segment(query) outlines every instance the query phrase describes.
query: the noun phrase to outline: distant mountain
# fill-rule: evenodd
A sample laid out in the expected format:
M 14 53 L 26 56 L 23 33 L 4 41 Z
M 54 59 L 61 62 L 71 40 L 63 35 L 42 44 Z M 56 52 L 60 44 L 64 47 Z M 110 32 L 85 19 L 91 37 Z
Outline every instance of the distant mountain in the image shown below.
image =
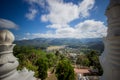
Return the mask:
M 102 38 L 87 38 L 81 39 L 67 38 L 38 38 L 34 39 L 28 40 L 23 40 L 15 41 L 14 43 L 21 46 L 32 46 L 45 48 L 51 45 L 67 45 L 74 48 L 78 48 L 79 46 L 79 48 L 84 47 L 91 49 L 93 49 L 103 51 L 104 47 L 103 45 Z
M 81 43 L 85 43 L 96 42 L 101 42 L 102 40 L 102 38 L 82 38 L 84 39 L 79 39 L 83 42 Z

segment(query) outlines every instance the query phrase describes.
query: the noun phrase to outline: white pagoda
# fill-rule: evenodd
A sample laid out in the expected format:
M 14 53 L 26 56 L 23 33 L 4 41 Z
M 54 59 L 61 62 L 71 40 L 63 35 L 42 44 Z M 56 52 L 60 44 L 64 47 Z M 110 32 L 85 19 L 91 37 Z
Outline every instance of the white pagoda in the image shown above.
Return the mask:
M 105 47 L 104 51 L 100 57 L 100 62 L 102 66 L 103 70 L 103 77 L 102 75 L 101 80 L 120 80 L 120 0 L 110 0 L 110 2 L 109 6 L 108 6 L 106 11 L 106 15 L 108 18 L 108 26 L 107 37 L 104 38 L 104 43 Z

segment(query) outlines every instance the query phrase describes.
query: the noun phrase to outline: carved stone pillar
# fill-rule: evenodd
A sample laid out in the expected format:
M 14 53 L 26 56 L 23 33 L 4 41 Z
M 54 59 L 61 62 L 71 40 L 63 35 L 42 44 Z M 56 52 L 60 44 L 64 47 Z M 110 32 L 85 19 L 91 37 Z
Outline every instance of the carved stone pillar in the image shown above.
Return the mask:
M 108 30 L 107 34 L 108 33 L 106 38 L 104 38 L 104 41 L 105 49 L 103 53 L 100 57 L 100 62 L 103 68 L 103 77 L 102 75 L 101 80 L 120 80 L 120 0 L 110 0 L 110 3 L 106 11 L 106 15 L 108 18 Z
M 16 44 L 12 44 L 12 43 L 14 40 L 14 36 L 10 31 L 6 30 L 1 30 L 0 33 L 0 80 L 35 80 L 34 76 L 33 78 L 34 72 L 30 71 L 29 71 L 25 68 L 21 71 L 17 71 L 16 68 L 17 68 L 19 64 L 16 57 L 13 55 L 13 49 L 15 45 Z

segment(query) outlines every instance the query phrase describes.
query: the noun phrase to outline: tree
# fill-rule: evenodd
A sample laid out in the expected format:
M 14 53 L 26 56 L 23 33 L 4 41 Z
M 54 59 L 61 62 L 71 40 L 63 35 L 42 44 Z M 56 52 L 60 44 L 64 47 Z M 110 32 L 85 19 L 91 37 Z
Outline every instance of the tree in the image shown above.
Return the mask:
M 95 51 L 91 51 L 91 53 L 87 54 L 88 60 L 89 58 L 90 64 L 88 65 L 93 66 L 94 69 L 98 69 L 98 74 L 101 75 L 102 75 L 103 71 L 99 61 L 99 54 Z
M 89 66 L 90 62 L 88 58 L 84 55 L 80 55 L 80 57 L 79 55 L 76 61 L 76 64 L 83 66 Z
M 48 65 L 46 60 L 42 58 L 41 58 L 37 60 L 36 64 L 38 67 L 38 77 L 42 79 L 40 80 L 44 80 L 47 76 Z
M 95 66 L 95 62 L 97 59 L 98 55 L 96 51 L 91 51 L 91 52 L 87 54 L 87 58 L 88 58 L 90 62 L 89 66 Z
M 65 59 L 66 60 L 63 60 L 59 61 L 59 62 L 56 68 L 56 76 L 58 80 L 75 80 L 74 68 L 72 66 L 69 61 Z
M 56 58 L 55 54 L 51 53 L 50 53 L 46 54 L 46 55 L 48 63 L 48 67 L 51 68 L 49 67 L 54 67 L 55 66 L 57 62 L 57 58 Z
M 22 70 L 24 66 L 25 67 L 29 70 L 31 70 L 35 72 L 35 77 L 38 77 L 41 75 L 38 76 L 38 69 L 40 72 L 40 67 L 42 63 L 43 66 L 47 63 L 49 62 L 46 60 L 47 58 L 46 57 L 46 53 L 43 51 L 39 49 L 34 48 L 30 46 L 16 46 L 14 49 L 14 55 L 18 58 L 20 59 L 18 59 L 20 64 L 17 69 L 21 70 L 21 68 Z M 40 59 L 46 59 L 45 60 L 43 64 L 42 61 L 40 64 L 38 60 Z M 47 67 L 46 66 L 44 67 L 43 68 L 43 69 Z M 37 66 L 36 64 L 37 62 Z

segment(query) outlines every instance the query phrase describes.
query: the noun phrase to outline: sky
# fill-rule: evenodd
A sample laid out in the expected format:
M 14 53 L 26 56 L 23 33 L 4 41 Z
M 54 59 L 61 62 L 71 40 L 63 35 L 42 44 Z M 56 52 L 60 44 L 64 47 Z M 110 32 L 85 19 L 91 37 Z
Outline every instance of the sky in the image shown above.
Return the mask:
M 105 15 L 105 11 L 109 3 L 109 0 L 0 0 L 0 30 L 7 29 L 9 30 L 15 35 L 15 39 L 18 40 L 28 39 L 41 38 L 80 38 L 78 39 L 85 38 L 98 38 L 105 37 L 107 33 L 107 18 Z

